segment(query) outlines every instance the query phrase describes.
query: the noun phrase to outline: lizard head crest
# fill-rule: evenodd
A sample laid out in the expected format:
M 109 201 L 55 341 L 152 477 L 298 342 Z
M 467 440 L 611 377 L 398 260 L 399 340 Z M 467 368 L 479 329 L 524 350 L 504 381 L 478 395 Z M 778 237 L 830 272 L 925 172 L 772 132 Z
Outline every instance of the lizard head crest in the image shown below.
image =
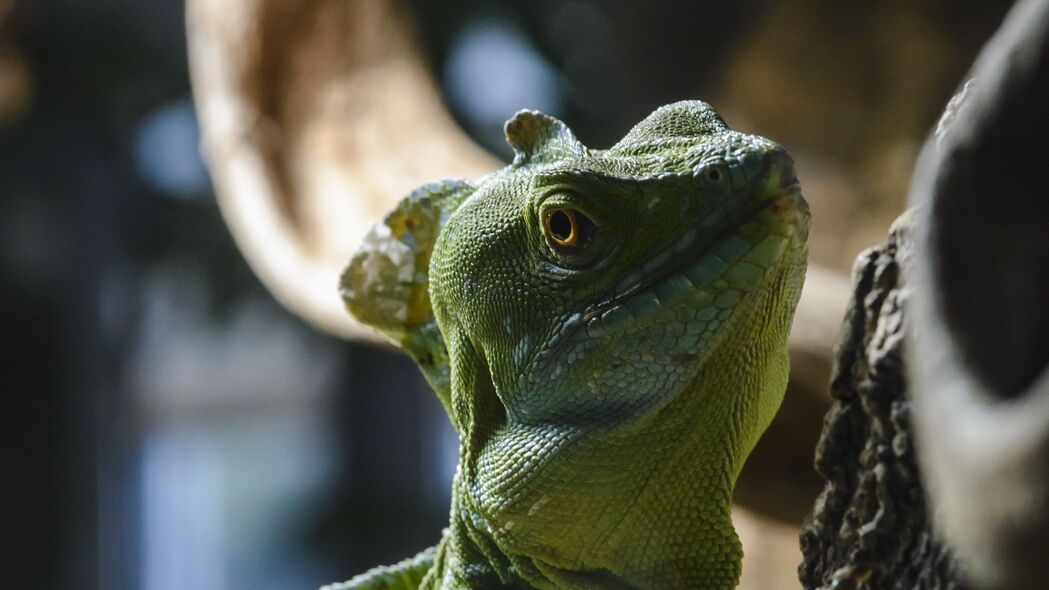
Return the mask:
M 660 107 L 632 128 L 610 151 L 620 153 L 636 153 L 647 149 L 651 150 L 675 141 L 684 144 L 707 140 L 717 135 L 726 133 L 730 130 L 718 113 L 707 103 L 700 101 L 684 101 Z
M 514 152 L 513 166 L 547 163 L 570 158 L 580 157 L 586 155 L 586 148 L 575 137 L 569 128 L 560 120 L 535 110 L 521 110 L 505 123 L 504 130 L 507 141 Z

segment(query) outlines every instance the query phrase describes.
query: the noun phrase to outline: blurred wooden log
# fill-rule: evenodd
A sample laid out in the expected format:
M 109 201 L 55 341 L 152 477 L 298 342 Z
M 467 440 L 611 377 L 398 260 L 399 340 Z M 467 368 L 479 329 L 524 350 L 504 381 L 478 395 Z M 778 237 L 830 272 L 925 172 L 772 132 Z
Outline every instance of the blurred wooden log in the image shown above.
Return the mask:
M 922 211 L 914 269 L 907 277 L 914 294 L 909 311 L 914 326 L 909 358 L 921 465 L 946 538 L 957 549 L 974 581 L 987 588 L 1046 588 L 1044 561 L 1049 552 L 1049 254 L 1049 46 L 1049 0 L 1018 1 L 1000 29 L 981 54 L 970 76 L 975 80 L 964 103 L 955 105 L 949 126 L 924 150 L 911 191 L 911 202 Z
M 19 44 L 19 28 L 13 17 L 16 8 L 13 0 L 0 0 L 0 129 L 10 124 L 28 111 L 33 100 L 34 82 L 30 67 Z
M 448 116 L 420 59 L 405 19 L 385 0 L 338 1 L 326 0 L 190 0 L 187 4 L 187 24 L 192 78 L 205 151 L 225 219 L 251 266 L 282 303 L 320 329 L 347 338 L 376 339 L 374 333 L 350 320 L 337 293 L 337 278 L 365 231 L 404 195 L 421 183 L 445 177 L 478 177 L 500 164 L 467 139 Z
M 378 341 L 374 333 L 355 323 L 344 310 L 336 292 L 337 277 L 366 230 L 411 189 L 424 182 L 447 177 L 477 178 L 501 165 L 469 140 L 450 118 L 420 57 L 406 19 L 389 0 L 238 0 L 188 0 L 187 19 L 191 72 L 205 150 L 223 214 L 241 250 L 259 277 L 283 304 L 318 328 L 343 337 Z M 796 524 L 807 511 L 820 484 L 811 468 L 811 450 L 817 437 L 820 417 L 830 403 L 827 393 L 833 339 L 849 290 L 848 281 L 834 272 L 811 267 L 789 344 L 795 368 L 783 410 L 755 451 L 739 482 L 737 500 L 756 512 Z

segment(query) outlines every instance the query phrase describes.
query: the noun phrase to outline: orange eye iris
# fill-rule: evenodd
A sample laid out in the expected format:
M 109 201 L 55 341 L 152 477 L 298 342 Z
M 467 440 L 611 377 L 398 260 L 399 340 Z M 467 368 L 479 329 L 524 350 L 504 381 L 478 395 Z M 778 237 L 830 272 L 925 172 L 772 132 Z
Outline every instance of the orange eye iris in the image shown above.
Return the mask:
M 554 264 L 563 268 L 580 269 L 590 264 L 609 251 L 610 240 L 615 239 L 614 228 L 603 228 L 580 210 L 571 206 L 558 204 L 545 209 L 541 216 L 542 233 L 545 239 L 547 252 Z
M 579 221 L 577 212 L 571 209 L 555 209 L 546 216 L 546 230 L 547 234 L 554 243 L 560 246 L 571 247 L 579 245 Z

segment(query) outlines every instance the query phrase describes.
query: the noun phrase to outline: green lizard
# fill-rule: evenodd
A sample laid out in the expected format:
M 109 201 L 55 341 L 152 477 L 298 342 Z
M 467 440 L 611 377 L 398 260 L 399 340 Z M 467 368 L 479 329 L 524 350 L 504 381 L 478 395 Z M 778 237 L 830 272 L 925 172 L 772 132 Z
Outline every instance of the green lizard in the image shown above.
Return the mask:
M 475 182 L 451 181 L 427 185 L 408 196 L 367 238 L 342 277 L 342 295 L 352 314 L 378 329 L 415 359 L 448 412 L 460 438 L 460 461 L 454 480 L 450 524 L 435 547 L 396 565 L 377 568 L 328 589 L 591 588 L 734 588 L 739 579 L 742 550 L 729 516 L 733 489 L 744 460 L 780 405 L 788 375 L 786 339 L 804 278 L 808 214 L 788 154 L 771 140 L 730 130 L 708 104 L 692 100 L 659 108 L 609 150 L 586 149 L 561 121 L 534 111 L 520 111 L 506 125 L 506 136 L 516 156 L 510 165 Z

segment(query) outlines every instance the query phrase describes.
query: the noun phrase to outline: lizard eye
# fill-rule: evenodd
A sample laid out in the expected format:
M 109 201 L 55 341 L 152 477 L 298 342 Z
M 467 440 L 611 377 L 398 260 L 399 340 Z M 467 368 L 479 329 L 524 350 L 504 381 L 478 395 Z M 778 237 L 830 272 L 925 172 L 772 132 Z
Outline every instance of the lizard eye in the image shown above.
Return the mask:
M 592 240 L 597 229 L 596 225 L 589 217 L 575 209 L 569 208 L 556 208 L 548 211 L 544 217 L 544 231 L 548 239 L 555 247 L 567 249 L 585 248 Z

